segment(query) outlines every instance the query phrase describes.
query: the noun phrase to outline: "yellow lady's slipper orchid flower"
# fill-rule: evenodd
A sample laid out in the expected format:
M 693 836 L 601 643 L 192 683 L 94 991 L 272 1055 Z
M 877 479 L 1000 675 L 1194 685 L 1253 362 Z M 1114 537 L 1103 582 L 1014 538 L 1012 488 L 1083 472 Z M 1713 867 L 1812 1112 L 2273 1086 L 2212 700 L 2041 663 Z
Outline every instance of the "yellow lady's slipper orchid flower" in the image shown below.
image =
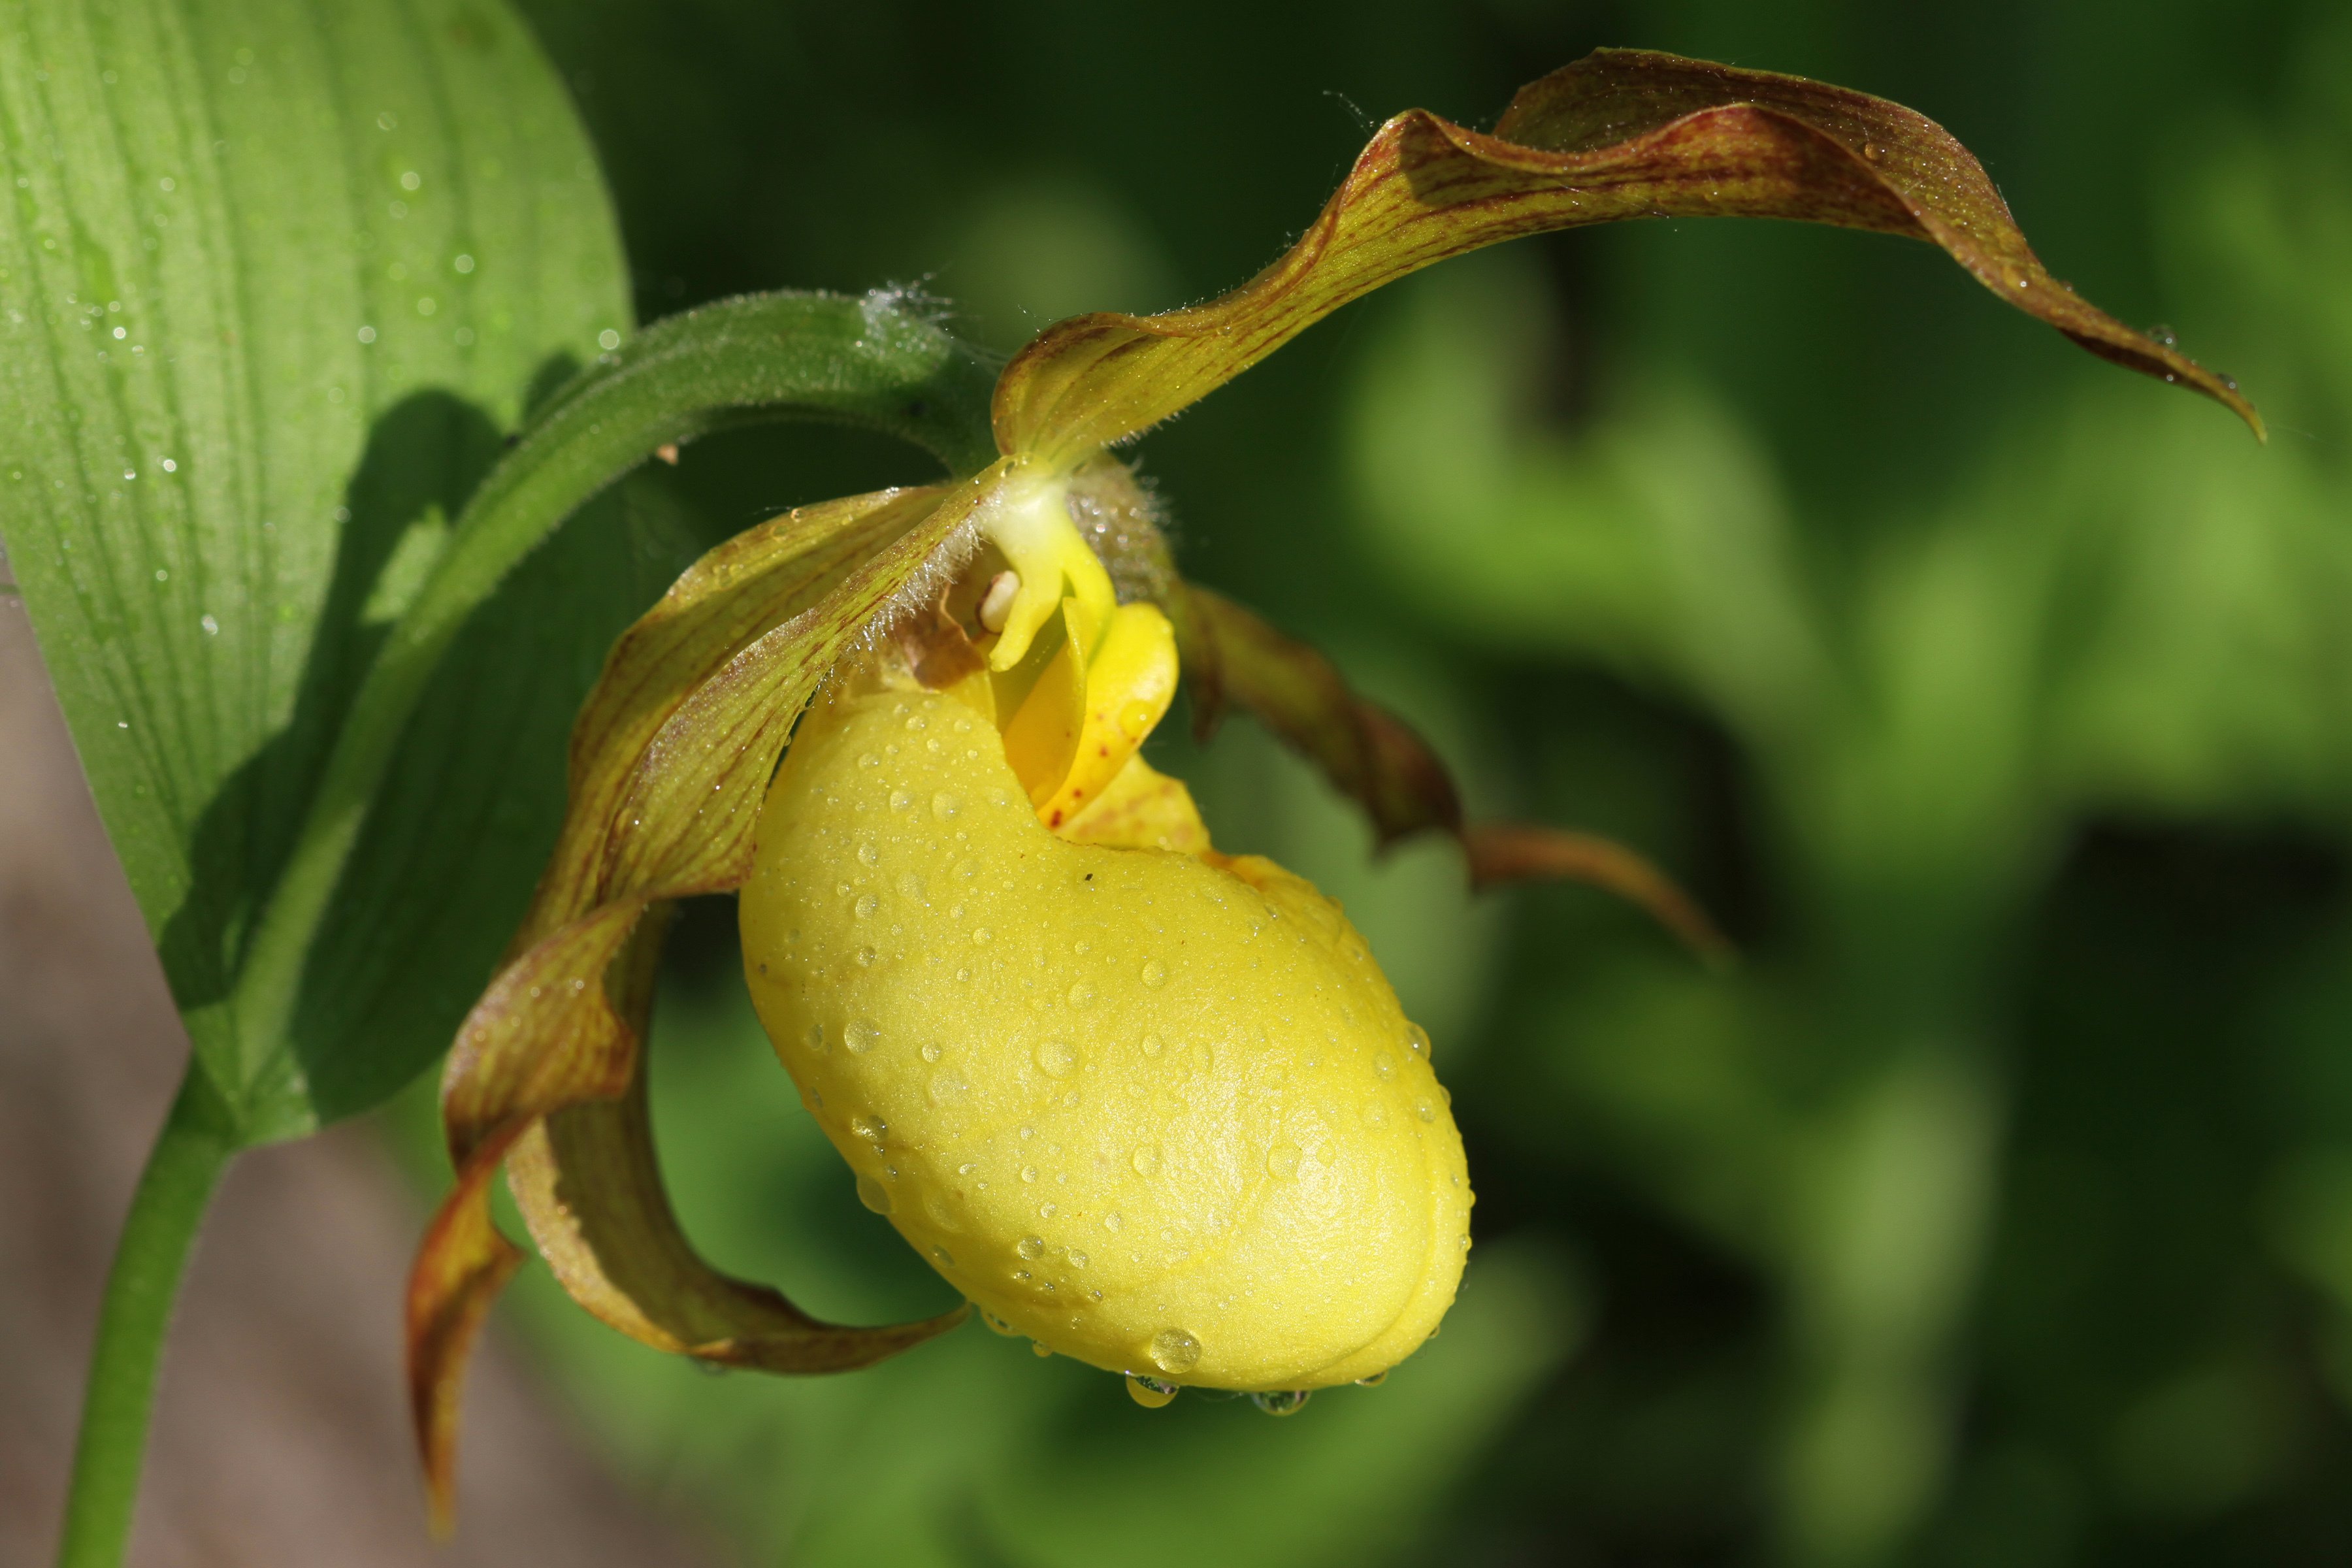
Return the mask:
M 1163 811 L 1114 840 L 1087 833 L 1092 794 L 1066 782 L 1089 774 L 1148 790 L 1156 777 L 1134 751 L 1173 695 L 1177 654 L 1166 617 L 1149 605 L 1118 605 L 1089 654 L 1077 599 L 1063 601 L 1068 633 L 1044 662 L 1083 671 L 1083 724 L 1048 668 L 1009 715 L 1000 699 L 1021 668 L 940 692 L 889 658 L 818 700 L 768 794 L 740 910 L 747 973 L 759 1014 L 819 1122 L 857 1174 L 857 1191 L 994 1322 L 1094 1365 L 1166 1382 L 1285 1393 L 1377 1376 L 1426 1339 L 1453 1299 L 1468 1241 L 1469 1194 L 1461 1142 L 1418 1030 L 1339 908 L 1270 861 L 1214 856 L 1179 784 Z M 1040 728 L 1076 742 L 1024 747 L 1019 738 Z
M 1339 908 L 1270 861 L 1216 854 L 1186 792 L 1136 755 L 1184 674 L 1204 728 L 1228 698 L 1255 712 L 1365 808 L 1383 842 L 1433 827 L 1460 837 L 1475 880 L 1565 874 L 1616 887 L 1705 946 L 1719 944 L 1701 915 L 1636 856 L 1593 839 L 1528 826 L 1467 827 L 1441 764 L 1402 722 L 1350 693 L 1326 659 L 1174 573 L 1138 489 L 1105 451 L 1208 394 L 1343 303 L 1433 261 L 1519 235 L 1644 216 L 1771 216 L 1904 235 L 1937 243 L 2001 298 L 2108 359 L 2212 395 L 2262 428 L 2234 384 L 2091 308 L 2045 272 L 1974 158 L 1930 121 L 1862 93 L 1659 55 L 1605 50 L 1523 89 L 1491 135 L 1412 110 L 1384 124 L 1306 236 L 1256 279 L 1210 304 L 1154 317 L 1087 315 L 1048 328 L 1003 369 L 991 408 L 999 460 L 961 480 L 806 507 L 712 551 L 617 644 L 575 728 L 568 816 L 509 960 L 463 1025 L 445 1074 L 443 1110 L 458 1177 L 420 1249 L 407 1301 L 412 1400 L 437 1517 L 449 1513 L 458 1383 L 480 1316 L 520 1255 L 489 1222 L 488 1181 L 504 1167 L 537 1248 L 577 1301 L 646 1343 L 720 1363 L 803 1373 L 866 1365 L 956 1324 L 965 1313 L 877 1330 L 817 1323 L 773 1291 L 719 1275 L 688 1246 L 659 1184 L 646 1112 L 642 1046 L 667 904 L 739 888 L 747 972 L 761 1018 L 864 1196 L 998 1326 L 1116 1373 L 1148 1404 L 1187 1384 L 1247 1390 L 1285 1414 L 1312 1387 L 1377 1378 L 1436 1329 L 1462 1271 L 1471 1200 L 1460 1141 L 1420 1034 Z

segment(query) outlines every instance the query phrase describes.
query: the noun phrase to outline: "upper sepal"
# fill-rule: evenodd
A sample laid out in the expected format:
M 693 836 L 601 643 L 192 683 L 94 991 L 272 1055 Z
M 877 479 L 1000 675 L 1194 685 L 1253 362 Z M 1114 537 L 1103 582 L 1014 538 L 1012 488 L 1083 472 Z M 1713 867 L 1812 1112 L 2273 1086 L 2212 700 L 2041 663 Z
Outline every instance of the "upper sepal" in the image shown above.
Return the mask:
M 999 449 L 1065 466 L 1151 426 L 1224 384 L 1343 304 L 1432 262 L 1521 235 L 1638 217 L 1737 216 L 1790 219 L 1905 235 L 1936 243 L 2001 298 L 2105 358 L 2215 397 L 2263 433 L 2259 416 L 2231 382 L 2092 307 L 2046 272 L 1977 159 L 1937 124 L 1899 104 L 1807 80 L 1644 51 L 1601 50 L 1522 89 L 1493 134 L 1473 132 L 1422 110 L 1399 114 L 1381 128 L 1317 220 L 1286 253 L 1248 283 L 1206 304 L 1149 317 L 1097 312 L 1048 327 L 1008 364 L 994 393 L 992 416 Z

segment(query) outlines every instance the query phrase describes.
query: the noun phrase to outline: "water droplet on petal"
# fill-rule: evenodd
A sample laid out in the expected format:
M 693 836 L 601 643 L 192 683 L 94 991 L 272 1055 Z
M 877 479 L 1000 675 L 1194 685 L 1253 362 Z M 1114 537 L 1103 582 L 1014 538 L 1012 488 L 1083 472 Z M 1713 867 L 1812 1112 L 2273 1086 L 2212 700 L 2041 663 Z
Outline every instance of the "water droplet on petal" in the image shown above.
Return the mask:
M 1302 1152 L 1297 1144 L 1286 1142 L 1274 1145 L 1267 1155 L 1267 1167 L 1271 1174 L 1277 1178 L 1289 1178 L 1295 1176 L 1300 1163 Z
M 1155 1335 L 1149 1346 L 1150 1360 L 1163 1372 L 1180 1373 L 1190 1370 L 1199 1363 L 1202 1355 L 1202 1344 L 1196 1337 L 1180 1328 L 1169 1327 Z
M 1076 1054 L 1067 1043 L 1060 1041 L 1047 1041 L 1035 1049 L 1034 1057 L 1038 1066 L 1047 1076 L 1057 1079 L 1067 1077 L 1077 1065 Z
M 941 821 L 950 820 L 958 815 L 961 807 L 961 797 L 950 792 L 941 791 L 932 796 L 931 806 L 935 817 Z
M 871 893 L 859 896 L 853 906 L 855 915 L 860 919 L 870 918 L 878 909 L 878 900 Z
M 854 1134 L 866 1141 L 877 1143 L 885 1141 L 888 1129 L 888 1123 L 880 1117 L 858 1114 L 850 1119 L 850 1129 Z
M 1368 1377 L 1357 1380 L 1358 1385 L 1364 1387 L 1377 1387 L 1384 1382 L 1390 1374 L 1387 1371 L 1382 1371 Z
M 984 1323 L 993 1331 L 1005 1337 L 1018 1337 L 1017 1331 L 1007 1321 L 985 1308 L 980 1308 L 980 1315 Z
M 1166 965 L 1155 958 L 1147 962 L 1142 968 L 1140 976 L 1143 984 L 1149 988 L 1157 989 L 1164 985 L 1169 975 Z
M 1126 1385 L 1130 1396 L 1138 1405 L 1149 1409 L 1162 1408 L 1173 1401 L 1179 1392 L 1179 1385 L 1142 1374 L 1129 1373 L 1126 1377 Z
M 1311 1390 L 1254 1392 L 1250 1396 L 1253 1404 L 1260 1410 L 1270 1415 L 1287 1416 L 1295 1414 L 1305 1406 L 1310 1397 Z
M 878 1215 L 888 1215 L 892 1210 L 892 1201 L 889 1194 L 880 1184 L 868 1175 L 859 1174 L 856 1180 L 856 1190 L 860 1202 L 871 1211 Z
M 1042 1238 L 1033 1235 L 1020 1238 L 1015 1249 L 1024 1260 L 1037 1261 L 1044 1255 L 1045 1244 Z
M 1160 1152 L 1156 1143 L 1146 1143 L 1137 1146 L 1131 1155 L 1130 1165 L 1138 1174 L 1148 1177 L 1155 1173 L 1160 1167 Z
M 852 1054 L 862 1055 L 871 1050 L 880 1038 L 879 1026 L 869 1020 L 861 1019 L 852 1022 L 844 1030 L 844 1044 Z

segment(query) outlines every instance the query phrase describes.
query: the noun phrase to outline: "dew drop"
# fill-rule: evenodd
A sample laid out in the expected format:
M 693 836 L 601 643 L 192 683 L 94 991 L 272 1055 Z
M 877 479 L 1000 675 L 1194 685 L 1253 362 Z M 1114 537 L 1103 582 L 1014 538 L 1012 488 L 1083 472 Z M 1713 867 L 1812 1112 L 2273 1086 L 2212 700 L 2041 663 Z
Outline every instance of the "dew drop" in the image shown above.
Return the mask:
M 994 1332 L 1006 1337 L 1018 1337 L 1017 1332 L 1010 1323 L 986 1308 L 980 1308 L 980 1314 L 984 1323 Z
M 1022 1181 L 1025 1183 L 1034 1183 L 1038 1177 L 1038 1173 L 1036 1167 L 1033 1165 L 1026 1165 L 1022 1168 L 1020 1174 Z
M 1060 1079 L 1067 1076 L 1076 1068 L 1076 1054 L 1067 1043 L 1060 1041 L 1048 1041 L 1039 1046 L 1034 1052 L 1034 1058 L 1041 1070 L 1052 1078 Z
M 1121 1229 L 1124 1223 L 1122 1215 L 1117 1212 L 1112 1212 L 1106 1215 L 1103 1222 L 1106 1228 L 1115 1233 Z
M 1041 1342 L 1033 1342 L 1031 1347 L 1033 1353 L 1041 1359 L 1050 1358 L 1054 1352 L 1046 1346 Z
M 923 897 L 925 887 L 921 876 L 910 871 L 900 876 L 897 887 L 903 897 L 912 900 L 919 900 Z
M 892 1201 L 887 1190 L 868 1175 L 859 1174 L 856 1181 L 856 1194 L 863 1205 L 877 1215 L 888 1215 L 892 1209 Z
M 991 929 L 983 926 L 973 929 L 971 939 L 975 945 L 985 945 L 993 937 Z
M 850 1119 L 850 1130 L 858 1137 L 871 1142 L 879 1143 L 886 1138 L 888 1129 L 887 1121 L 881 1118 L 858 1113 Z
M 1133 1170 L 1139 1175 L 1149 1177 L 1157 1173 L 1160 1166 L 1160 1153 L 1157 1144 L 1148 1142 L 1136 1146 L 1131 1155 L 1130 1163 Z
M 1368 1387 L 1377 1387 L 1386 1381 L 1390 1373 L 1385 1370 L 1357 1381 L 1358 1386 Z
M 878 955 L 876 949 L 870 946 L 861 946 L 855 953 L 855 961 L 859 967 L 870 967 L 877 962 Z
M 1148 1409 L 1160 1409 L 1174 1400 L 1179 1391 L 1178 1385 L 1142 1374 L 1129 1373 L 1126 1377 L 1126 1385 L 1130 1397 L 1139 1405 Z
M 1294 1415 L 1305 1406 L 1310 1396 L 1311 1390 L 1254 1392 L 1250 1396 L 1252 1402 L 1258 1409 L 1270 1415 L 1284 1416 Z
M 888 798 L 889 807 L 894 811 L 907 810 L 912 805 L 912 796 L 905 790 L 894 790 Z
M 1427 1057 L 1431 1050 L 1431 1040 L 1427 1031 L 1417 1025 L 1408 1025 L 1407 1046 L 1409 1051 L 1418 1056 Z
M 1142 1052 L 1149 1058 L 1157 1058 L 1164 1048 L 1164 1044 L 1158 1033 L 1154 1032 L 1146 1034 L 1141 1042 Z
M 961 797 L 950 792 L 943 791 L 933 794 L 931 807 L 934 816 L 940 821 L 947 821 L 955 817 L 962 807 Z
M 1087 1254 L 1077 1249 L 1071 1249 L 1067 1254 L 1067 1258 L 1072 1267 L 1082 1268 L 1087 1267 L 1090 1260 Z
M 969 1091 L 968 1082 L 950 1071 L 943 1071 L 933 1076 L 928 1087 L 928 1095 L 932 1103 L 942 1107 L 961 1102 Z
M 879 1026 L 870 1020 L 861 1019 L 851 1022 L 844 1030 L 844 1044 L 852 1054 L 862 1055 L 871 1050 L 880 1038 Z
M 860 919 L 870 918 L 878 909 L 878 900 L 874 894 L 860 895 L 853 906 L 855 915 Z
M 1034 1235 L 1022 1237 L 1016 1245 L 1015 1249 L 1021 1258 L 1029 1261 L 1036 1261 L 1044 1256 L 1045 1244 L 1042 1238 Z
M 920 1047 L 919 1055 L 926 1063 L 936 1063 L 940 1059 L 941 1052 L 940 1047 L 935 1043 L 929 1043 Z
M 942 1267 L 950 1268 L 955 1267 L 955 1261 L 951 1254 L 943 1246 L 934 1245 L 929 1249 L 930 1256 L 935 1263 Z
M 1394 1059 L 1385 1052 L 1374 1054 L 1371 1064 L 1376 1076 L 1381 1080 L 1386 1081 L 1392 1078 L 1395 1068 Z
M 1435 1113 L 1432 1105 L 1426 1100 L 1422 1100 L 1416 1104 L 1416 1115 L 1423 1123 L 1433 1123 L 1435 1118 Z
M 878 851 L 877 847 L 870 839 L 860 842 L 855 854 L 860 863 L 868 867 L 876 865 L 878 859 Z
M 1267 1155 L 1267 1169 L 1274 1177 L 1286 1179 L 1296 1175 L 1302 1157 L 1302 1152 L 1297 1144 L 1286 1142 L 1274 1145 Z
M 1155 1335 L 1149 1346 L 1150 1358 L 1163 1372 L 1178 1373 L 1190 1370 L 1199 1363 L 1202 1355 L 1202 1344 L 1196 1337 L 1180 1328 L 1169 1327 Z
M 1155 959 L 1146 962 L 1142 967 L 1140 976 L 1143 984 L 1149 988 L 1157 989 L 1165 984 L 1168 975 L 1167 968 L 1160 961 Z

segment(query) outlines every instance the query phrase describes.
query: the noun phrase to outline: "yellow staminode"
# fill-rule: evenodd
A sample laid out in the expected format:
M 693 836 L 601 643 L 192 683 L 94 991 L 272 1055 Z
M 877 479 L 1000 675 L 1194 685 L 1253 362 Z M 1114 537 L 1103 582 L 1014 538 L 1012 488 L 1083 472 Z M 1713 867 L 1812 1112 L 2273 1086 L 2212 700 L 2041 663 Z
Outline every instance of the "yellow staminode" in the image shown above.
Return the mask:
M 859 1194 L 996 1322 L 1081 1362 L 1172 1383 L 1247 1390 L 1305 1390 L 1375 1376 L 1419 1346 L 1451 1304 L 1466 1250 L 1469 1194 L 1460 1141 L 1418 1030 L 1339 908 L 1271 861 L 1214 855 L 1182 790 L 1133 754 L 1167 707 L 1176 671 L 1169 623 L 1150 606 L 1119 606 L 1088 649 L 1076 606 L 1064 606 L 1064 638 L 999 730 L 980 705 L 877 668 L 844 683 L 807 718 L 767 797 L 740 916 L 754 1005 L 813 1113 L 856 1172 Z M 1071 721 L 1056 690 L 1055 662 L 1085 665 L 1081 712 Z M 1066 750 L 1035 739 L 1055 725 L 1078 743 Z
M 1116 606 L 1114 590 L 1105 568 L 1070 524 L 1067 510 L 1067 475 L 1023 458 L 1000 465 L 1002 476 L 975 520 L 980 531 L 1003 553 L 1018 580 L 1017 591 L 989 659 L 992 670 L 1009 671 L 1027 655 L 1034 638 L 1062 609 L 1066 594 L 1090 637 L 1110 618 Z

